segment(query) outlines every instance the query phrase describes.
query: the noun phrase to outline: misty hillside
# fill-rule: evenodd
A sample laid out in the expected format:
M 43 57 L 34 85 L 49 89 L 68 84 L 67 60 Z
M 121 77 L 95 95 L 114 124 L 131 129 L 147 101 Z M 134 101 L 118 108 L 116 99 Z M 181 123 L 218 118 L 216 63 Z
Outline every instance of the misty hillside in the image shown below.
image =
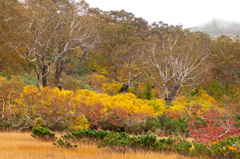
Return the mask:
M 225 21 L 214 19 L 213 20 L 209 22 L 199 26 L 190 28 L 191 31 L 199 31 L 210 34 L 213 38 L 216 38 L 222 35 L 225 35 L 230 37 L 233 38 L 237 36 L 240 36 L 240 23 L 232 22 L 234 23 L 232 23 Z

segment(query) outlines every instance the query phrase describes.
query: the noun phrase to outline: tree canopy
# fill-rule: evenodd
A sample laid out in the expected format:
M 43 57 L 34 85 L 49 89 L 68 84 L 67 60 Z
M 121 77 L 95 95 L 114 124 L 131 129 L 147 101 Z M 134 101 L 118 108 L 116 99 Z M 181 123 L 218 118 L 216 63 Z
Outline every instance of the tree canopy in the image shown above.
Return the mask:
M 94 73 L 112 80 L 108 83 L 121 85 L 117 93 L 134 92 L 137 96 L 142 91 L 154 94 L 155 98 L 159 98 L 164 99 L 168 107 L 176 99 L 191 92 L 200 86 L 207 86 L 209 82 L 214 82 L 227 87 L 231 85 L 239 87 L 240 67 L 240 44 L 238 38 L 232 39 L 226 36 L 222 36 L 212 40 L 209 35 L 201 32 L 191 32 L 182 28 L 182 26 L 175 26 L 166 24 L 161 21 L 150 24 L 145 20 L 130 13 L 123 10 L 119 11 L 103 11 L 97 8 L 91 8 L 85 1 L 55 0 L 26 0 L 22 2 L 15 0 L 1 0 L 0 9 L 0 64 L 1 74 L 10 78 L 12 74 L 18 74 L 24 71 L 34 71 L 36 78 L 36 84 L 41 92 L 41 85 L 45 87 L 49 85 L 58 87 L 60 90 L 68 84 L 61 85 L 63 74 L 67 74 L 70 77 L 88 75 Z M 144 89 L 141 85 L 145 85 Z M 73 86 L 67 88 L 73 88 Z

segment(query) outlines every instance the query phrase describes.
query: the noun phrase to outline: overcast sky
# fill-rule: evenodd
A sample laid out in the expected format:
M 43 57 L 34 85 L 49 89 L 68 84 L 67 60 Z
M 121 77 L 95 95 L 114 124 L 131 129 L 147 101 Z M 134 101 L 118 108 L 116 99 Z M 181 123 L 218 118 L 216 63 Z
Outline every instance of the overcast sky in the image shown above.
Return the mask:
M 133 13 L 137 17 L 141 17 L 151 23 L 155 21 L 162 21 L 165 23 L 176 25 L 181 24 L 185 27 L 184 28 L 195 26 L 208 22 L 214 18 L 232 22 L 240 22 L 240 0 L 86 0 L 86 2 L 90 4 L 91 7 L 96 7 L 102 10 L 106 11 L 115 10 L 119 10 L 124 9 L 125 11 Z

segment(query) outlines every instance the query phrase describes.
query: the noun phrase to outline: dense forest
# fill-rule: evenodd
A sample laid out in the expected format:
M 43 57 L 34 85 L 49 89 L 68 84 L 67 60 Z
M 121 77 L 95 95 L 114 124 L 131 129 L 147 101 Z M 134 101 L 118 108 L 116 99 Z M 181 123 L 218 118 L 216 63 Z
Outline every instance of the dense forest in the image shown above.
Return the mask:
M 22 2 L 15 0 L 0 0 L 0 124 L 0 129 L 5 130 L 22 130 L 40 126 L 61 131 L 66 130 L 99 129 L 138 134 L 152 133 L 159 135 L 171 135 L 178 132 L 184 136 L 192 136 L 199 142 L 210 145 L 229 136 L 237 136 L 240 132 L 240 84 L 240 41 L 238 37 L 234 38 L 222 35 L 213 39 L 210 35 L 199 31 L 192 32 L 180 26 L 168 25 L 161 21 L 150 24 L 145 20 L 123 10 L 119 11 L 103 11 L 97 8 L 90 8 L 86 1 L 77 2 L 66 0 L 26 0 Z M 234 151 L 238 148 L 232 147 Z

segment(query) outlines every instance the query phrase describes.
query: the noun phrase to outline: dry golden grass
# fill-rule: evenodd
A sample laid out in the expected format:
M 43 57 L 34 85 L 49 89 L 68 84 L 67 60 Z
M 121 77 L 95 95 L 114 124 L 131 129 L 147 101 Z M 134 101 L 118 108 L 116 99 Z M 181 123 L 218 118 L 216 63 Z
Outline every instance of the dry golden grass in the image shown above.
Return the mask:
M 87 144 L 85 145 L 81 144 L 78 148 L 74 150 L 64 149 L 53 146 L 52 142 L 45 142 L 37 140 L 31 137 L 30 132 L 26 133 L 8 133 L 2 132 L 0 135 L 0 142 L 1 140 L 0 149 L 0 159 L 32 159 L 30 158 L 37 159 L 51 158 L 58 159 L 115 159 L 156 159 L 154 158 L 163 159 L 183 159 L 187 158 L 187 157 L 172 153 L 166 155 L 162 153 L 148 152 L 138 152 L 136 153 L 132 152 L 128 152 L 124 154 L 110 151 L 106 149 L 98 149 L 96 145 L 92 144 Z

